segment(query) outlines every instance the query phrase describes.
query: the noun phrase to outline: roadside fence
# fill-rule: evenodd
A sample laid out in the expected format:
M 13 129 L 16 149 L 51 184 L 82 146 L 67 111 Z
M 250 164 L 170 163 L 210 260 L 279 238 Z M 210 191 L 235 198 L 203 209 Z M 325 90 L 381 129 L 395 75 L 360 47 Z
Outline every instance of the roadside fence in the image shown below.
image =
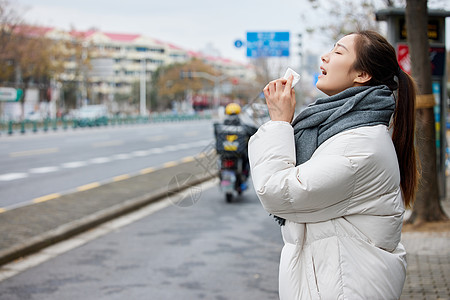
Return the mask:
M 10 121 L 0 120 L 0 135 L 7 135 L 44 132 L 73 129 L 85 127 L 116 126 L 138 124 L 170 122 L 179 122 L 199 120 L 208 120 L 213 117 L 209 114 L 191 114 L 187 115 L 173 114 L 155 114 L 157 113 L 146 116 L 124 116 L 104 117 L 93 119 L 72 119 L 63 117 L 61 118 L 46 119 L 39 121 L 30 120 L 16 121 L 8 120 Z

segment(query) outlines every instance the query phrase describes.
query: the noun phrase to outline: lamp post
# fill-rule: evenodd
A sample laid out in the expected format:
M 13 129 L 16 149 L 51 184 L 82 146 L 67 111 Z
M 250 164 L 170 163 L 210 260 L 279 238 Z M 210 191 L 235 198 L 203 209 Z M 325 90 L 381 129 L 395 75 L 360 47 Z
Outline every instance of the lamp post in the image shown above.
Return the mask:
M 141 67 L 140 86 L 140 114 L 141 116 L 145 116 L 146 114 L 146 62 L 144 57 L 142 60 L 141 58 Z

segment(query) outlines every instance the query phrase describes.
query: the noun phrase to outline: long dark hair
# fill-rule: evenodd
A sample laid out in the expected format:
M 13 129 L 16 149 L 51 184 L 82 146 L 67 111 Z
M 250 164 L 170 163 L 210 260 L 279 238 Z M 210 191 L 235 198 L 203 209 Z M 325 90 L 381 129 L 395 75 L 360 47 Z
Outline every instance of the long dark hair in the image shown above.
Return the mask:
M 414 80 L 400 68 L 397 61 L 395 49 L 392 46 L 385 38 L 375 31 L 361 31 L 352 33 L 356 35 L 355 43 L 356 59 L 353 68 L 358 71 L 366 72 L 372 76 L 371 80 L 366 84 L 371 86 L 382 85 L 387 85 L 392 92 L 397 91 L 396 102 L 396 106 L 393 117 L 393 129 L 392 138 L 396 151 L 399 165 L 401 180 L 400 186 L 402 190 L 405 206 L 410 207 L 414 201 L 419 177 L 414 140 L 415 132 L 415 108 L 416 86 Z

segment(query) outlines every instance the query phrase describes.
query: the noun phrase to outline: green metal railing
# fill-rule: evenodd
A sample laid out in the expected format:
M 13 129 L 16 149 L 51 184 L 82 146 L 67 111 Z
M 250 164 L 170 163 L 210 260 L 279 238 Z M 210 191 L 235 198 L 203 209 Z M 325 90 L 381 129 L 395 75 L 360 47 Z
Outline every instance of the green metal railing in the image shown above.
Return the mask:
M 35 133 L 40 132 L 46 132 L 79 128 L 84 127 L 118 126 L 125 125 L 169 122 L 179 122 L 199 120 L 207 120 L 211 119 L 211 115 L 207 114 L 184 115 L 162 114 L 153 114 L 149 116 L 116 116 L 108 118 L 102 118 L 94 120 L 82 120 L 61 118 L 51 119 L 45 119 L 41 121 L 33 121 L 29 120 L 19 121 L 8 121 L 0 120 L 0 136 L 4 135 L 23 134 L 31 132 Z

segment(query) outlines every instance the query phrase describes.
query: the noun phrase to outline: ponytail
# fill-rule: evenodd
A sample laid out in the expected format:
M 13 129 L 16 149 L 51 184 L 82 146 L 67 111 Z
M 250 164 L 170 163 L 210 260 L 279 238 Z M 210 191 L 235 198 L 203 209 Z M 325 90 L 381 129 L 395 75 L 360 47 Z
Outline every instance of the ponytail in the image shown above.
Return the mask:
M 407 208 L 411 207 L 414 201 L 418 184 L 419 174 L 416 159 L 416 152 L 414 139 L 415 135 L 415 109 L 416 87 L 414 80 L 409 75 L 398 67 L 398 92 L 396 102 L 396 108 L 393 117 L 393 131 L 392 138 L 394 146 L 396 150 L 399 165 L 401 182 L 400 184 L 402 191 L 405 205 Z
M 400 186 L 402 191 L 404 202 L 406 207 L 411 207 L 414 201 L 419 178 L 418 167 L 416 160 L 415 139 L 415 110 L 416 86 L 414 80 L 406 73 L 400 69 L 397 59 L 395 50 L 383 36 L 376 32 L 372 31 L 360 31 L 356 33 L 358 37 L 355 43 L 355 47 L 357 55 L 353 68 L 360 71 L 364 71 L 372 76 L 371 80 L 366 84 L 372 86 L 385 85 L 394 93 L 397 89 L 396 106 L 393 117 L 393 132 L 392 139 L 397 155 L 400 173 Z

